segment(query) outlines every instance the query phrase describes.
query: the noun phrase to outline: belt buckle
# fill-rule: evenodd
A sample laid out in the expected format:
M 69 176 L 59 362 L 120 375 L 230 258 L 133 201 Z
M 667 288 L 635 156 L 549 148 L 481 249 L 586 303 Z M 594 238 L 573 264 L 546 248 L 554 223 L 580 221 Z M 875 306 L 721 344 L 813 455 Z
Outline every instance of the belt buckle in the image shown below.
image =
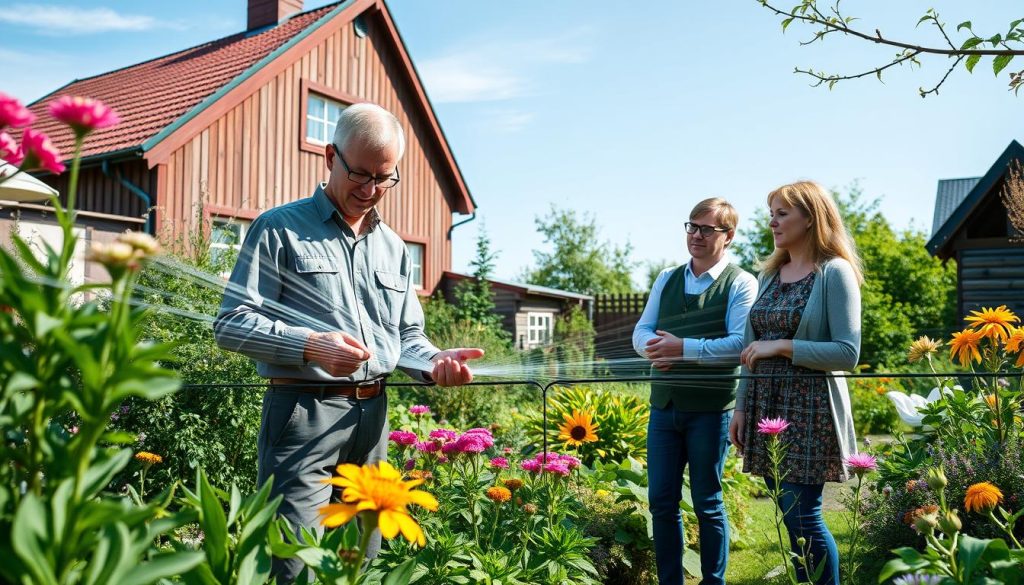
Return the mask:
M 371 391 L 376 388 L 378 381 L 376 380 L 371 380 L 369 381 L 364 381 L 356 384 L 355 393 L 355 398 L 358 400 L 368 399 L 373 397 L 373 395 L 362 395 L 361 391 L 364 387 Z

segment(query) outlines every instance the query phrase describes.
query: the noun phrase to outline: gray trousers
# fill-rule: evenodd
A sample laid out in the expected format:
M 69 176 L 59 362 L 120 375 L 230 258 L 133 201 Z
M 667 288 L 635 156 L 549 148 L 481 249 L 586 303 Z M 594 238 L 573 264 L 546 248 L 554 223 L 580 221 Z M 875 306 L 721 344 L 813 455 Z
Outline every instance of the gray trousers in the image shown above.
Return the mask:
M 340 396 L 322 396 L 317 392 L 271 386 L 264 396 L 261 424 L 258 441 L 258 479 L 260 486 L 273 474 L 271 498 L 280 494 L 284 497 L 277 513 L 287 518 L 298 533 L 303 526 L 322 534 L 319 509 L 331 501 L 335 487 L 321 482 L 334 476 L 337 465 L 342 463 L 367 464 L 386 460 L 388 437 L 387 398 L 383 392 L 375 398 L 362 400 Z M 278 583 L 291 583 L 305 566 L 299 559 L 275 559 L 272 566 Z M 375 530 L 368 549 L 369 558 L 375 557 L 380 550 L 380 532 Z

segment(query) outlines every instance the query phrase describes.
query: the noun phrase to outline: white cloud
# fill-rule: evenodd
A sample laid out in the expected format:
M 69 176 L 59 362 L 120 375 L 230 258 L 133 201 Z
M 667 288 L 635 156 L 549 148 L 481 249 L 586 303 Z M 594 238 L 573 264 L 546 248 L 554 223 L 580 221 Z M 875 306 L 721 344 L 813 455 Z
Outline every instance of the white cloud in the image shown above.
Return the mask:
M 157 20 L 149 16 L 121 14 L 109 8 L 86 9 L 69 6 L 43 6 L 24 4 L 9 6 L 0 12 L 0 21 L 35 29 L 42 34 L 93 34 L 117 31 L 144 31 L 157 27 Z
M 500 132 L 511 133 L 520 131 L 532 122 L 535 117 L 535 113 L 509 109 L 493 110 L 485 122 L 489 128 Z

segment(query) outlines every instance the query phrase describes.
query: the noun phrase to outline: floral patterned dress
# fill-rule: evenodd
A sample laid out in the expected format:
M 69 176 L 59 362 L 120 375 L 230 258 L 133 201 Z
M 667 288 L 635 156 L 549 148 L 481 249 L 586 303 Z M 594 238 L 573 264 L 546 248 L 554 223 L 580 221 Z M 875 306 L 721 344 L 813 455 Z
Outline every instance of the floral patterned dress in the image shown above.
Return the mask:
M 767 451 L 767 437 L 757 432 L 757 422 L 765 418 L 784 418 L 792 424 L 780 437 L 788 448 L 782 468 L 785 481 L 802 484 L 819 484 L 829 481 L 842 481 L 841 453 L 830 408 L 828 383 L 823 372 L 793 365 L 790 358 L 776 357 L 758 361 L 755 373 L 776 375 L 765 379 L 752 378 L 748 380 L 745 435 L 747 447 L 744 451 L 744 471 L 762 476 L 771 476 L 770 462 Z M 812 271 L 807 277 L 792 283 L 783 283 L 777 274 L 750 310 L 749 316 L 755 340 L 793 339 L 817 275 Z M 819 374 L 813 377 L 787 377 L 794 375 Z

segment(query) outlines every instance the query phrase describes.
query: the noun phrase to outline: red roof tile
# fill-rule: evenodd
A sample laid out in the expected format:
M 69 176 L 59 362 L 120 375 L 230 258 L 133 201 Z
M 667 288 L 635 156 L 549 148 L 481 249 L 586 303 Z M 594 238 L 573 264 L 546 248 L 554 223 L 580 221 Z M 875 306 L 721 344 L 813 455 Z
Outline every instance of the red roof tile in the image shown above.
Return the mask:
M 282 24 L 255 34 L 240 33 L 155 59 L 71 83 L 33 103 L 29 108 L 38 117 L 33 127 L 47 134 L 65 157 L 71 158 L 75 139 L 70 130 L 48 114 L 48 103 L 63 94 L 100 99 L 119 114 L 122 122 L 116 126 L 96 131 L 89 136 L 83 148 L 83 156 L 97 155 L 140 146 L 232 80 L 335 8 L 337 3 L 296 15 Z

